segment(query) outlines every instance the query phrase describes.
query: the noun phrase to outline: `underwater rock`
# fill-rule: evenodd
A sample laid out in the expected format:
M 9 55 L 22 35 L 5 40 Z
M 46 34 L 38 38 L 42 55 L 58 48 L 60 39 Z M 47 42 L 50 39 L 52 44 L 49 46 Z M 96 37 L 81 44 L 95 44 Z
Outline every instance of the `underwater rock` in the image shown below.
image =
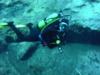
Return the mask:
M 98 48 L 98 46 L 95 51 L 95 48 L 91 49 L 93 51 L 88 51 L 86 56 L 82 56 L 81 59 L 82 63 L 79 63 L 76 68 L 76 72 L 80 74 L 78 75 L 84 75 L 82 74 L 87 75 L 99 75 L 100 73 L 100 59 L 97 58 L 100 58 L 100 53 L 98 52 L 100 52 Z M 98 56 L 98 54 L 99 54 L 99 55 Z
M 0 18 L 1 18 L 0 22 L 12 21 L 16 21 L 14 22 L 18 24 L 20 23 L 21 24 L 25 24 L 31 22 L 35 24 L 37 24 L 38 21 L 46 17 L 52 13 L 57 12 L 64 9 L 65 14 L 69 14 L 71 17 L 71 23 L 76 22 L 80 23 L 82 26 L 89 27 L 93 29 L 100 29 L 100 21 L 99 23 L 100 18 L 98 17 L 100 14 L 99 8 L 100 6 L 100 2 L 97 0 L 98 1 L 86 0 L 71 0 L 73 1 L 67 0 L 61 0 L 63 1 L 57 0 L 52 0 L 48 2 L 47 0 L 37 0 L 39 1 L 35 0 L 34 1 L 32 0 L 28 1 L 24 0 L 12 0 L 14 1 L 10 0 L 6 1 L 5 0 L 1 0 L 0 3 L 1 3 L 1 7 L 2 11 L 0 11 Z
M 9 55 L 7 53 L 4 53 L 0 54 L 0 75 L 18 75 L 19 73 L 14 67 L 10 61 L 7 55 Z
M 100 46 L 84 44 L 82 43 L 68 43 L 68 41 L 67 40 L 67 44 L 63 46 L 60 46 L 61 48 L 48 49 L 47 47 L 40 46 L 39 45 L 32 42 L 11 43 L 7 44 L 3 43 L 8 31 L 9 30 L 3 29 L 5 30 L 0 30 L 0 75 L 25 75 L 100 75 Z M 13 21 L 16 23 L 14 24 L 25 24 L 30 22 L 34 23 L 35 26 L 40 20 L 45 18 L 52 13 L 57 12 L 60 10 L 64 9 L 64 14 L 70 15 L 72 17 L 68 20 L 70 20 L 70 25 L 81 25 L 81 26 L 90 28 L 94 30 L 100 30 L 100 16 L 99 18 L 100 12 L 100 4 L 99 0 L 93 1 L 95 0 L 49 0 L 51 1 L 45 0 L 0 0 L 0 22 L 4 22 Z M 77 31 L 75 28 L 74 30 L 80 34 L 80 32 L 84 32 L 85 31 Z M 13 36 L 15 36 L 15 34 L 13 33 L 9 33 Z M 83 35 L 82 38 L 87 37 L 84 33 L 84 37 Z M 28 60 L 26 61 L 20 61 L 22 60 Z M 7 52 L 5 51 L 6 49 L 7 47 Z M 92 37 L 96 37 L 98 36 L 94 36 Z M 95 39 L 94 39 L 94 40 L 98 41 Z M 61 49 L 61 51 L 58 50 Z M 10 65 L 9 67 L 7 66 Z

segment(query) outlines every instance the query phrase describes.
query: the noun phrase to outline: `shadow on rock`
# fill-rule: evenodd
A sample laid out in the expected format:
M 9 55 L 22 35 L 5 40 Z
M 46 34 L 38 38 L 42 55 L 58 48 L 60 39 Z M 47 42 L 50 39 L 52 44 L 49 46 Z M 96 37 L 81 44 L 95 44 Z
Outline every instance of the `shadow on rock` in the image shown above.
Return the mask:
M 90 28 L 86 27 L 86 28 L 79 26 L 72 26 L 72 28 L 71 26 L 69 30 L 67 30 L 65 39 L 66 41 L 66 43 L 78 43 L 89 44 L 96 45 L 100 45 L 100 31 L 98 30 L 91 30 Z
M 32 56 L 36 51 L 39 45 L 39 43 L 37 43 L 29 47 L 25 54 L 20 58 L 20 60 L 24 60 L 22 61 L 29 59 L 31 56 L 32 58 Z
M 6 43 L 0 42 L 0 53 L 6 52 L 7 50 L 8 44 Z

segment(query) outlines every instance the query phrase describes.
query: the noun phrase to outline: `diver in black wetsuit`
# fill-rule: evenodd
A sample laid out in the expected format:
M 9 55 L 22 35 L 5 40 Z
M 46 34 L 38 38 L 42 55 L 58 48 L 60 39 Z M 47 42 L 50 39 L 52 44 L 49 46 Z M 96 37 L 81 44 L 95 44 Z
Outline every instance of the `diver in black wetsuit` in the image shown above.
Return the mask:
M 14 40 L 13 41 L 11 37 L 6 37 L 6 41 L 10 42 L 8 41 L 11 40 L 10 43 L 12 40 L 12 42 L 16 41 L 14 42 L 20 42 L 24 41 L 31 42 L 41 41 L 42 45 L 44 46 L 48 46 L 49 48 L 53 48 L 60 45 L 61 44 L 65 45 L 63 44 L 73 43 L 86 43 L 91 44 L 100 45 L 100 31 L 98 30 L 91 30 L 91 29 L 87 27 L 83 27 L 78 25 L 69 25 L 69 20 L 62 17 L 61 18 L 61 13 L 60 15 L 58 14 L 54 14 L 50 16 L 45 19 L 40 21 L 37 26 L 32 27 L 33 25 L 32 23 L 28 23 L 26 26 L 29 28 L 30 32 L 30 34 L 28 35 L 23 34 L 17 27 L 16 29 L 16 24 L 15 26 L 13 22 L 9 22 L 7 23 L 10 28 L 17 34 L 18 39 Z M 26 60 L 32 56 L 32 55 L 36 50 L 38 46 L 37 45 L 39 44 L 37 44 L 34 46 L 29 48 L 29 49 L 22 57 L 22 58 L 19 59 L 21 60 Z
M 100 31 L 94 30 L 89 29 L 91 28 L 85 27 L 87 28 L 77 25 L 69 25 L 69 20 L 63 17 L 62 13 L 55 13 L 51 15 L 45 19 L 40 21 L 37 26 L 32 27 L 33 24 L 31 23 L 27 24 L 27 26 L 30 30 L 30 35 L 26 36 L 26 35 L 21 33 L 15 26 L 13 23 L 14 22 L 10 22 L 9 21 L 8 26 L 10 26 L 11 29 L 17 34 L 18 38 L 16 41 L 20 41 L 18 42 L 25 41 L 42 41 L 40 42 L 44 45 L 42 46 L 49 46 L 47 47 L 52 48 L 64 43 L 76 42 L 83 43 L 98 44 L 100 44 Z
M 62 43 L 64 35 L 63 35 L 65 32 L 65 28 L 67 27 L 68 23 L 69 23 L 67 19 L 63 18 L 61 18 L 61 14 L 55 13 L 49 16 L 49 17 L 44 20 L 40 21 L 38 25 L 33 27 L 32 26 L 33 24 L 32 23 L 28 23 L 26 26 L 29 28 L 30 32 L 30 34 L 28 36 L 24 34 L 22 34 L 20 30 L 16 28 L 16 24 L 15 26 L 13 22 L 8 22 L 8 26 L 17 34 L 18 38 L 17 40 L 14 40 L 18 42 L 25 41 L 42 41 L 40 42 L 44 45 L 42 46 L 48 46 L 50 48 L 56 47 L 58 45 Z M 6 40 L 8 39 L 9 41 L 8 36 Z

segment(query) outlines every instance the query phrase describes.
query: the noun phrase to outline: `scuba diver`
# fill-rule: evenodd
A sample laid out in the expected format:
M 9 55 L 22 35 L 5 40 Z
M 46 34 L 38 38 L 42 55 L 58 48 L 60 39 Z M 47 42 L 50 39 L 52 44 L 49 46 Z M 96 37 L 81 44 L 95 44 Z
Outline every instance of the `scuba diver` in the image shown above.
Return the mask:
M 16 34 L 18 38 L 15 40 L 13 40 L 13 38 L 9 36 L 7 38 L 6 36 L 6 41 L 9 42 L 15 42 L 13 41 L 18 42 L 26 41 L 30 42 L 35 41 L 40 41 L 43 46 L 48 46 L 49 48 L 53 48 L 62 44 L 74 42 L 85 43 L 96 44 L 100 44 L 100 30 L 95 30 L 91 29 L 88 27 L 84 27 L 81 25 L 75 24 L 71 25 L 69 21 L 71 20 L 67 18 L 69 17 L 68 16 L 70 17 L 70 15 L 64 15 L 63 12 L 63 11 L 58 12 L 60 13 L 54 13 L 49 16 L 43 20 L 42 20 L 36 25 L 31 24 L 33 23 L 29 23 L 25 25 L 14 25 L 14 23 L 13 22 L 3 23 L 5 24 L 0 24 L 0 28 L 2 28 L 4 26 L 9 26 Z M 29 35 L 24 34 L 16 27 L 26 27 L 26 26 L 28 27 L 30 31 Z
M 26 26 L 28 27 L 30 31 L 29 35 L 26 35 L 21 32 L 16 26 L 13 22 L 8 22 L 7 25 L 8 26 L 15 32 L 18 38 L 19 39 L 14 40 L 18 42 L 25 41 L 32 41 L 30 42 L 35 41 L 41 41 L 42 45 L 44 46 L 48 46 L 49 48 L 53 48 L 61 44 L 61 42 L 62 44 L 64 40 L 66 27 L 68 27 L 69 23 L 69 20 L 65 18 L 62 11 L 59 12 L 61 13 L 54 13 L 43 20 L 40 21 L 36 26 L 32 27 L 33 25 L 32 23 L 28 23 Z M 8 42 L 10 38 L 11 41 L 12 39 L 12 38 L 8 36 L 6 39 Z
M 49 48 L 53 48 L 63 44 L 63 45 L 67 43 L 87 43 L 91 44 L 100 45 L 100 30 L 93 30 L 87 27 L 83 27 L 82 25 L 75 24 L 71 25 L 69 21 L 68 16 L 71 16 L 69 15 L 63 15 L 63 12 L 61 11 L 58 13 L 54 13 L 49 16 L 43 20 L 42 20 L 36 25 L 35 26 L 31 23 L 29 23 L 25 25 L 15 25 L 14 22 L 11 22 L 0 24 L 0 28 L 4 27 L 2 26 L 7 26 L 11 28 L 16 34 L 18 38 L 15 41 L 12 37 L 8 36 L 7 35 L 6 40 L 9 44 L 9 42 L 24 42 L 22 41 L 33 42 L 31 41 L 35 42 L 40 41 L 43 46 L 48 46 Z M 25 60 L 29 59 L 36 50 L 38 46 L 37 46 L 38 44 L 35 45 L 35 46 L 28 48 L 30 49 L 26 51 L 24 55 L 23 54 L 21 60 Z M 27 26 L 29 29 L 30 30 L 29 35 L 23 34 L 18 28 L 22 27 L 22 28 Z
M 14 38 L 10 36 L 6 36 L 5 40 L 6 40 L 7 43 L 18 42 L 25 42 L 23 41 L 28 42 L 39 42 L 44 46 L 46 46 L 51 49 L 61 45 L 62 43 L 63 45 L 66 37 L 66 30 L 69 26 L 69 21 L 66 17 L 65 19 L 65 16 L 61 10 L 59 13 L 54 13 L 49 16 L 43 20 L 42 20 L 36 25 L 31 24 L 33 23 L 29 23 L 25 25 L 15 25 L 13 21 L 11 22 L 4 23 L 0 23 L 0 27 L 1 29 L 5 27 L 6 26 L 11 28 L 13 32 L 14 31 L 16 33 L 17 37 L 17 39 L 14 39 Z M 26 60 L 30 58 L 35 52 L 38 47 L 38 44 L 40 43 L 36 43 L 36 44 L 28 49 L 25 53 L 26 54 L 22 54 L 20 60 Z M 23 34 L 20 30 L 19 28 L 23 28 L 26 27 L 30 30 L 29 31 L 28 36 L 27 34 Z M 68 16 L 70 15 L 65 15 Z

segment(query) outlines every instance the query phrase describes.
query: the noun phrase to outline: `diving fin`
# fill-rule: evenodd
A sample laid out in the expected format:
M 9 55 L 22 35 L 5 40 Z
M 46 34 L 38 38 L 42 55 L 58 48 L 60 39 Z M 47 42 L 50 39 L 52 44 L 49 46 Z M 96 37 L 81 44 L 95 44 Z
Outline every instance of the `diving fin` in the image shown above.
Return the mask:
M 10 22 L 4 22 L 6 23 L 1 22 L 0 25 L 0 29 L 2 29 L 9 26 L 8 23 Z M 14 26 L 17 28 L 23 28 L 27 26 L 23 24 L 22 24 L 18 24 Z

